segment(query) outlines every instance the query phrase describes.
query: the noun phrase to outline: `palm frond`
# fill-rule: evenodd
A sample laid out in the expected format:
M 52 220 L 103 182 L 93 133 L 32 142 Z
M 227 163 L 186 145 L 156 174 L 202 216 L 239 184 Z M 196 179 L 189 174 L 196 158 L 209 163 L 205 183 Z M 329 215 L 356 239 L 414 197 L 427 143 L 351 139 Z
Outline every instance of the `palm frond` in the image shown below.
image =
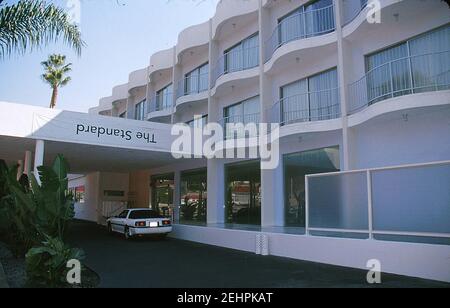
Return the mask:
M 29 1 L 21 0 L 17 3 L 0 8 L 0 59 L 16 51 L 22 54 L 29 50 L 31 50 L 61 39 L 79 54 L 81 54 L 81 49 L 86 45 L 81 38 L 81 34 L 77 25 L 71 23 L 68 15 L 63 9 L 58 7 L 53 4 L 48 4 L 42 0 L 33 0 Z
M 60 85 L 63 86 L 67 85 L 71 80 L 71 77 L 67 77 L 61 81 Z

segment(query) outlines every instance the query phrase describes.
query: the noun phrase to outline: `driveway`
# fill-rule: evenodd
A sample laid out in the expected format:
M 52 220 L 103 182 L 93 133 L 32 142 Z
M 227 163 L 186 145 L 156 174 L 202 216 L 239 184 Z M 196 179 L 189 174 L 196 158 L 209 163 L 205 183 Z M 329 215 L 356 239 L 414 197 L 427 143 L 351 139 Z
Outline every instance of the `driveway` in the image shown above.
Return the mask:
M 108 235 L 105 229 L 92 223 L 76 222 L 70 227 L 69 236 L 69 242 L 76 247 L 84 249 L 87 255 L 86 264 L 101 276 L 101 287 L 139 287 L 162 288 L 258 288 L 291 287 L 299 288 L 310 287 L 370 287 L 366 282 L 366 271 L 345 268 L 270 256 L 268 257 L 259 256 L 249 253 L 173 239 L 160 240 L 150 239 L 141 239 L 126 241 L 119 235 L 115 236 Z M 382 278 L 383 282 L 381 287 L 450 287 L 446 284 L 385 274 Z

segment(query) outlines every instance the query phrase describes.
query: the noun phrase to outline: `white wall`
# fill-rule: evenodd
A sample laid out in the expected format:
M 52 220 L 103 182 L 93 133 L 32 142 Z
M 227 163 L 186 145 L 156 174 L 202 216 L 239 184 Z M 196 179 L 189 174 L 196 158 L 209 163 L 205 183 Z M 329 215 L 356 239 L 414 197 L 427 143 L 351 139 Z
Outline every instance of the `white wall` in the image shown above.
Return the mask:
M 79 176 L 69 181 L 69 188 L 75 188 L 81 186 L 85 186 L 85 203 L 75 203 L 75 218 L 77 219 L 95 222 L 97 222 L 97 205 L 99 200 L 98 197 L 98 173 L 93 173 L 88 175 L 83 176 Z
M 356 161 L 355 160 L 356 169 L 390 166 L 437 161 L 450 160 L 450 109 L 447 107 L 442 108 L 430 108 L 396 114 L 389 118 L 379 118 L 368 122 L 353 129 L 355 153 Z M 408 121 L 403 120 L 403 114 L 408 114 Z

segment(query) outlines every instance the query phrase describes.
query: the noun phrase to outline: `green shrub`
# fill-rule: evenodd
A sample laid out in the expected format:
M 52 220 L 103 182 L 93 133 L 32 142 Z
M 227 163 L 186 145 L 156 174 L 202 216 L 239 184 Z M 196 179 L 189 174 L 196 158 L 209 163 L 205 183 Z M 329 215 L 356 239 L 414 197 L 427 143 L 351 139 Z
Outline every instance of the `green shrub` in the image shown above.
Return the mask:
M 26 263 L 27 277 L 31 284 L 34 286 L 57 287 L 67 285 L 66 277 L 67 273 L 70 269 L 66 267 L 69 260 L 75 259 L 81 262 L 84 258 L 84 253 L 81 249 L 71 248 L 63 243 L 61 239 L 48 237 L 46 241 L 42 243 L 43 246 L 30 249 L 26 256 Z
M 4 163 L 0 163 L 0 185 L 4 188 L 1 188 L 0 215 L 5 218 L 0 220 L 0 230 L 7 230 L 11 237 L 10 242 L 21 246 L 21 251 L 25 252 L 31 247 L 40 245 L 43 240 L 48 236 L 63 239 L 67 223 L 74 217 L 74 207 L 72 195 L 67 194 L 68 188 L 68 178 L 67 180 L 68 166 L 62 155 L 58 155 L 52 167 L 42 166 L 38 168 L 40 183 L 39 185 L 34 175 L 28 180 L 23 178 L 19 181 L 16 180 L 17 168 L 8 169 Z

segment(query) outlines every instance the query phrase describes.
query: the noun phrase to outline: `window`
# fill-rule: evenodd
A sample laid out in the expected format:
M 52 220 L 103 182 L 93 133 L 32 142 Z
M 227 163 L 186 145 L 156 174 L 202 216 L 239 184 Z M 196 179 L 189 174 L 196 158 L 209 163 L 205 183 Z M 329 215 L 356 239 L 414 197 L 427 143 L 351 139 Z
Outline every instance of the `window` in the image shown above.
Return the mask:
M 285 226 L 305 227 L 305 175 L 312 174 L 332 172 L 336 172 L 340 170 L 339 147 L 331 147 L 322 149 L 304 152 L 285 155 L 284 159 L 285 211 Z
M 259 65 L 259 35 L 255 34 L 239 43 L 231 48 L 225 51 L 224 56 L 224 70 L 225 74 L 228 73 L 247 69 L 255 67 Z
M 186 123 L 188 125 L 192 128 L 197 127 L 197 128 L 201 127 L 205 127 L 208 123 L 208 115 L 205 115 L 201 117 L 202 118 L 192 120 Z
M 226 199 L 225 217 L 227 223 L 257 225 L 261 225 L 261 170 L 259 161 L 252 161 L 235 164 L 232 164 L 225 166 Z
M 73 197 L 74 201 L 76 203 L 82 204 L 85 203 L 85 186 L 77 186 L 79 187 L 74 187 L 69 189 L 69 194 L 70 192 Z
M 199 93 L 207 90 L 209 82 L 208 83 L 209 68 L 209 64 L 207 63 L 203 65 L 188 73 L 185 77 L 184 94 L 187 95 L 195 93 Z
M 126 210 L 122 212 L 118 215 L 118 218 L 125 219 L 127 218 L 129 212 L 130 211 Z
M 224 108 L 224 125 L 241 123 L 245 125 L 252 123 L 258 124 L 260 121 L 260 104 L 259 95 L 234 105 Z M 241 138 L 245 137 L 247 133 L 241 130 L 235 131 L 230 127 L 226 126 L 226 137 L 227 139 L 236 137 Z M 256 136 L 257 132 L 248 132 L 251 137 Z M 237 133 L 237 136 L 234 135 Z
M 200 170 L 188 171 L 182 172 L 180 185 L 181 189 L 180 212 L 180 223 L 185 224 L 205 224 L 207 216 L 207 169 L 202 169 Z
M 299 8 L 285 16 L 279 19 L 278 36 L 278 44 L 281 45 L 291 41 L 303 38 L 324 34 L 334 30 L 335 26 L 332 0 L 321 0 L 317 1 L 314 1 Z
M 444 90 L 450 88 L 450 26 L 448 25 L 432 31 L 431 31 L 394 46 L 366 56 L 366 64 L 367 100 L 369 105 L 393 97 L 435 90 Z
M 281 113 L 281 123 L 285 125 L 290 123 L 301 122 L 327 120 L 335 118 L 340 115 L 340 109 L 338 85 L 337 70 L 335 68 L 330 70 L 295 82 L 281 87 L 280 92 L 281 99 L 280 103 Z
M 172 107 L 172 103 L 173 97 L 172 98 L 173 90 L 173 86 L 174 85 L 170 84 L 169 85 L 162 89 L 157 92 L 156 101 L 157 111 L 165 110 L 168 109 Z
M 151 210 L 134 210 L 133 212 L 132 210 L 129 216 L 129 219 L 146 219 L 163 218 L 158 212 Z
M 145 118 L 145 107 L 146 101 L 145 99 L 139 103 L 135 106 L 135 120 L 144 120 Z

